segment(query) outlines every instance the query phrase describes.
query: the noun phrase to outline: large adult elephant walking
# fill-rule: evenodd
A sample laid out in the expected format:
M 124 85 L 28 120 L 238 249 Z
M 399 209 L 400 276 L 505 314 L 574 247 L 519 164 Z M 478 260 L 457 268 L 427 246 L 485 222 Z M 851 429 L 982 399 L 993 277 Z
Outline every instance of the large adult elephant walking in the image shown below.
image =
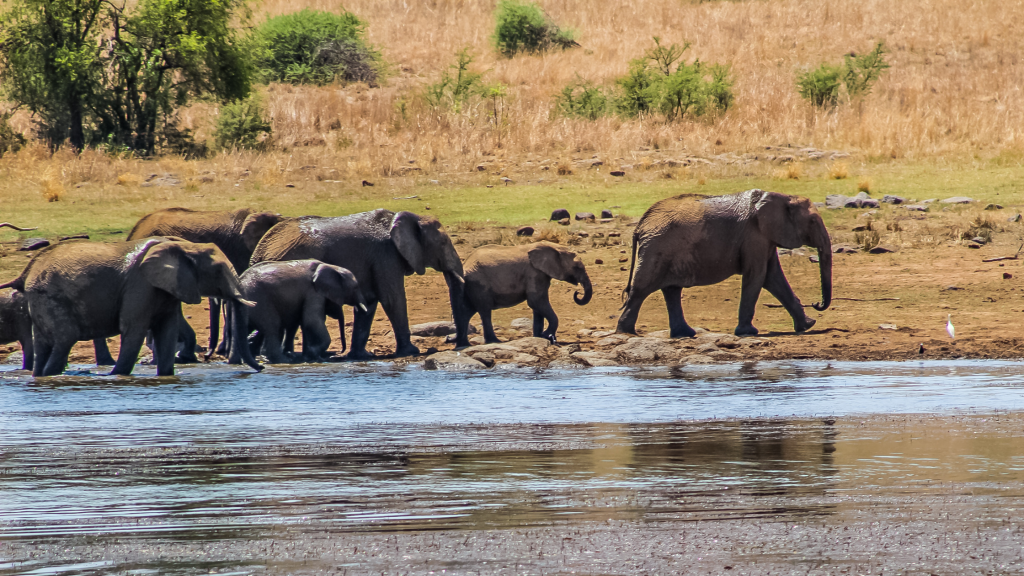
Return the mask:
M 262 236 L 284 218 L 279 214 L 268 212 L 258 212 L 248 208 L 243 208 L 230 211 L 203 211 L 177 207 L 155 211 L 141 218 L 128 234 L 127 241 L 151 237 L 177 237 L 191 242 L 215 244 L 223 253 L 240 276 L 248 267 L 252 253 Z M 185 344 L 178 356 L 178 362 L 198 362 L 195 354 L 196 334 L 182 316 L 179 339 Z M 220 300 L 211 299 L 210 308 L 211 333 L 209 350 L 211 355 L 217 345 L 220 317 Z M 95 341 L 97 360 L 98 364 L 114 364 L 104 341 Z
M 350 270 L 355 276 L 365 299 L 366 311 L 354 309 L 353 330 L 348 359 L 362 359 L 374 356 L 366 350 L 373 318 L 379 302 L 391 322 L 396 342 L 395 356 L 417 355 L 420 351 L 411 343 L 404 278 L 413 273 L 423 275 L 427 267 L 442 272 L 448 285 L 450 300 L 457 323 L 461 313 L 464 284 L 462 263 L 449 237 L 436 219 L 405 211 L 397 213 L 382 209 L 340 217 L 323 217 L 309 216 L 286 220 L 269 231 L 256 247 L 251 262 L 314 259 Z M 328 313 L 333 316 L 339 311 L 329 309 Z
M 662 290 L 668 311 L 672 337 L 692 337 L 696 332 L 685 322 L 681 302 L 681 289 L 718 283 L 735 274 L 743 275 L 738 321 L 736 336 L 756 335 L 758 331 L 752 324 L 756 304 L 762 287 L 778 299 L 793 318 L 795 331 L 802 332 L 813 326 L 816 321 L 806 316 L 800 301 L 791 288 L 780 265 L 777 248 L 796 248 L 806 245 L 817 248 L 819 254 L 822 301 L 812 306 L 821 312 L 829 307 L 832 297 L 832 254 L 829 234 L 819 214 L 808 199 L 755 189 L 731 195 L 709 196 L 685 194 L 657 202 L 642 216 L 634 232 L 630 276 L 625 292 L 628 296 L 617 324 L 617 332 L 634 333 L 638 314 L 645 299 L 656 290 Z
M 14 288 L 26 294 L 32 326 L 35 355 L 33 373 L 37 376 L 56 375 L 64 370 L 70 350 L 76 341 L 103 339 L 121 334 L 121 347 L 112 374 L 131 374 L 147 332 L 152 332 L 158 375 L 173 375 L 181 302 L 198 303 L 203 296 L 222 298 L 238 305 L 253 305 L 242 297 L 239 280 L 227 258 L 216 246 L 157 237 L 138 241 L 110 243 L 77 242 L 57 244 L 46 248 L 35 256 L 18 278 L 1 286 Z M 261 368 L 249 353 L 242 359 L 257 370 Z M 236 333 L 243 339 L 245 331 L 243 327 Z

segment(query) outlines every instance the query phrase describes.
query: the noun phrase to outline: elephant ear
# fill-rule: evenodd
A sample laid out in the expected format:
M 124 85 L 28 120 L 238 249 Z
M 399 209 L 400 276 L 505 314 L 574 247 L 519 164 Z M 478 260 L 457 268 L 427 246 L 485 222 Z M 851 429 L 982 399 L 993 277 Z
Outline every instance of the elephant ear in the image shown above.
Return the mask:
M 425 274 L 424 248 L 421 237 L 419 216 L 406 210 L 396 214 L 392 221 L 390 236 L 402 257 L 416 274 L 421 275 Z
M 143 259 L 139 266 L 142 276 L 153 286 L 169 293 L 182 302 L 190 304 L 198 304 L 201 300 L 198 278 L 196 268 L 187 254 L 177 242 L 163 242 L 152 247 Z
M 326 264 L 320 264 L 315 271 L 313 277 L 312 282 L 315 291 L 326 298 L 339 304 L 344 304 L 344 299 L 345 289 L 342 277 L 338 270 L 331 266 Z M 341 300 L 337 300 L 340 296 Z
M 547 245 L 538 244 L 528 251 L 528 256 L 531 264 L 534 268 L 551 277 L 563 281 L 568 281 L 569 274 L 569 270 L 565 265 L 563 254 L 555 248 Z M 573 258 L 569 258 L 570 262 Z
M 248 250 L 254 250 L 259 241 L 267 231 L 282 220 L 283 218 L 280 214 L 265 212 L 261 212 L 248 215 L 243 222 L 241 227 L 240 234 Z
M 785 248 L 798 248 L 804 244 L 803 237 L 803 231 L 797 221 L 795 212 L 801 209 L 798 203 L 794 203 L 794 198 L 780 193 L 761 191 L 761 197 L 754 205 L 758 228 L 762 234 L 778 245 Z

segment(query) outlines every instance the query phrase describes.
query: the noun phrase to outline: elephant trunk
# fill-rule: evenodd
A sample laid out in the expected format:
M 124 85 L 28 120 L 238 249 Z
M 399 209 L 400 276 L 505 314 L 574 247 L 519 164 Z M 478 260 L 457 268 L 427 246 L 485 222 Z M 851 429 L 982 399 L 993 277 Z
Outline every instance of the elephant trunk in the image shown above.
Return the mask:
M 811 244 L 817 249 L 818 253 L 821 281 L 822 301 L 812 305 L 815 310 L 822 311 L 826 310 L 831 304 L 833 287 L 832 276 L 832 260 L 833 256 L 830 238 L 827 230 L 819 216 L 816 228 L 812 233 Z
M 249 366 L 258 372 L 263 370 L 263 366 L 256 361 L 248 344 L 248 307 L 251 305 L 245 299 L 237 299 L 230 302 L 233 309 L 232 320 L 232 356 L 238 355 L 239 358 Z
M 219 298 L 211 297 L 209 300 L 210 322 L 210 334 L 208 350 L 204 356 L 204 360 L 208 361 L 216 351 L 219 342 L 220 332 L 220 308 L 221 302 Z
M 449 293 L 452 312 L 452 318 L 456 328 L 456 348 L 468 346 L 468 327 L 471 314 L 468 312 L 465 300 L 465 281 L 461 274 L 453 272 L 444 272 L 445 279 L 449 289 Z
M 593 293 L 592 285 L 588 275 L 584 272 L 582 276 L 578 279 L 583 288 L 583 295 L 581 299 L 578 291 L 574 293 L 573 298 L 576 304 L 581 305 L 586 305 L 591 301 Z

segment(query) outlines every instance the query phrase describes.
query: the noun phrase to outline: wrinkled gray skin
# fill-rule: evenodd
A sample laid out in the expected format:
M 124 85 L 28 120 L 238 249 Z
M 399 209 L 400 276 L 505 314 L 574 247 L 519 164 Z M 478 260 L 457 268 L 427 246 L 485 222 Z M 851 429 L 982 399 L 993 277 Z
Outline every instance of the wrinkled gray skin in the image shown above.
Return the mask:
M 229 211 L 200 211 L 183 208 L 171 208 L 153 212 L 141 218 L 129 233 L 127 240 L 137 240 L 149 237 L 177 237 L 191 242 L 215 244 L 221 250 L 231 263 L 237 274 L 241 274 L 248 266 L 253 250 L 266 231 L 283 219 L 282 215 L 266 212 L 257 212 L 246 208 Z M 191 363 L 198 362 L 195 352 L 196 344 L 195 332 L 182 315 L 179 319 L 179 338 L 181 349 L 176 360 L 180 363 Z M 219 332 L 220 316 L 220 301 L 210 300 L 211 341 L 209 349 L 211 355 L 218 344 L 212 335 Z M 114 363 L 105 341 L 95 339 L 94 344 L 98 365 L 110 365 Z
M 27 300 L 22 292 L 14 290 L 1 290 L 0 295 L 0 344 L 7 344 L 18 340 L 21 346 L 23 357 L 22 370 L 32 370 L 33 364 L 33 350 L 31 320 L 28 311 Z
M 461 317 L 464 325 L 457 328 L 457 347 L 468 346 L 468 324 L 473 314 L 480 313 L 486 343 L 500 342 L 494 332 L 491 317 L 492 310 L 514 306 L 526 301 L 533 312 L 533 335 L 554 340 L 558 325 L 558 318 L 550 304 L 548 294 L 552 278 L 583 287 L 583 296 L 574 293 L 574 301 L 581 306 L 589 303 L 592 297 L 592 286 L 582 260 L 574 253 L 556 244 L 547 241 L 517 246 L 484 246 L 474 251 L 464 263 L 465 277 L 465 312 Z M 549 328 L 544 329 L 545 319 Z
M 147 333 L 152 331 L 157 375 L 173 375 L 181 302 L 199 303 L 203 296 L 223 298 L 239 306 L 253 304 L 242 299 L 238 278 L 224 254 L 213 244 L 198 244 L 164 238 L 150 238 L 141 241 L 106 243 L 81 242 L 63 243 L 45 248 L 30 263 L 18 278 L 0 287 L 13 287 L 26 293 L 32 323 L 35 354 L 33 372 L 35 376 L 58 375 L 65 369 L 70 350 L 76 341 L 103 339 L 121 334 L 121 345 L 119 356 L 111 374 L 127 375 L 132 372 Z M 246 363 L 258 370 L 262 368 L 247 354 Z
M 634 334 L 638 314 L 645 299 L 656 290 L 661 290 L 666 301 L 672 337 L 692 337 L 696 332 L 685 322 L 681 304 L 681 289 L 718 283 L 736 274 L 743 276 L 736 336 L 756 335 L 759 331 L 751 324 L 762 287 L 779 300 L 792 317 L 796 332 L 806 331 L 816 323 L 804 313 L 802 305 L 790 286 L 781 267 L 777 251 L 779 247 L 793 249 L 806 245 L 817 248 L 820 261 L 822 302 L 812 305 L 818 311 L 828 309 L 832 298 L 832 251 L 828 231 L 809 199 L 759 190 L 750 190 L 738 194 L 710 197 L 688 194 L 656 202 L 641 218 L 634 232 L 630 280 L 625 290 L 627 298 L 617 325 L 617 332 Z
M 327 303 L 332 302 L 341 311 L 343 304 L 365 309 L 365 303 L 354 275 L 346 269 L 313 260 L 297 260 L 281 262 L 263 262 L 250 267 L 240 278 L 242 295 L 247 299 L 256 303 L 254 308 L 243 310 L 239 325 L 247 325 L 246 335 L 257 329 L 259 335 L 250 342 L 252 351 L 255 355 L 262 349 L 269 363 L 324 362 L 331 339 L 325 324 Z M 285 350 L 285 342 L 291 342 L 298 328 L 302 328 L 302 354 L 291 354 Z M 232 349 L 228 363 L 237 364 L 242 360 L 239 350 Z M 338 316 L 340 324 L 344 326 L 344 316 Z M 342 332 L 342 351 L 345 347 L 344 332 Z
M 394 213 L 383 209 L 341 217 L 320 217 L 310 216 L 287 220 L 277 225 L 264 236 L 254 252 L 251 262 L 315 259 L 350 270 L 357 279 L 366 302 L 367 311 L 355 310 L 351 346 L 346 359 L 364 359 L 374 357 L 366 348 L 374 315 L 380 302 L 391 323 L 396 342 L 395 356 L 417 355 L 420 351 L 411 343 L 404 278 L 413 273 L 423 275 L 427 267 L 442 272 L 448 285 L 453 312 L 458 321 L 464 285 L 462 263 L 443 227 L 436 219 L 407 212 Z M 328 303 L 328 314 L 336 314 L 334 303 Z

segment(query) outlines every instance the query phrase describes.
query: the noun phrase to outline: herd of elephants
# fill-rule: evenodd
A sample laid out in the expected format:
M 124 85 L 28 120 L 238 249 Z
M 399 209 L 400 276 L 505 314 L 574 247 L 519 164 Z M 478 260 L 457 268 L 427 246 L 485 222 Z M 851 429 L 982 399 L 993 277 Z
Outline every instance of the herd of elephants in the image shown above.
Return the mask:
M 207 211 L 173 208 L 145 215 L 122 242 L 63 241 L 39 250 L 18 277 L 1 285 L 0 308 L 0 343 L 21 342 L 24 368 L 39 377 L 62 374 L 75 342 L 93 340 L 98 365 L 113 365 L 112 374 L 130 374 L 148 337 L 158 375 L 173 375 L 175 362 L 196 362 L 196 335 L 182 314 L 181 303 L 195 304 L 210 297 L 210 343 L 207 360 L 215 351 L 260 371 L 256 356 L 262 353 L 270 363 L 314 362 L 329 360 L 326 317 L 338 319 L 345 353 L 344 305 L 353 306 L 352 335 L 345 358 L 356 360 L 373 357 L 366 347 L 378 303 L 390 320 L 396 342 L 395 357 L 420 353 L 411 342 L 404 277 L 431 268 L 443 274 L 449 291 L 456 348 L 468 346 L 469 321 L 479 313 L 486 343 L 498 342 L 491 321 L 491 310 L 527 303 L 533 312 L 533 335 L 554 340 L 559 321 L 547 298 L 551 278 L 583 287 L 573 295 L 577 305 L 589 304 L 594 290 L 581 258 L 563 246 L 544 241 L 514 246 L 482 245 L 463 262 L 440 222 L 436 218 L 382 209 L 339 217 L 289 217 L 251 210 Z M 737 273 L 743 277 L 736 336 L 758 334 L 752 322 L 759 293 L 763 287 L 784 305 L 799 333 L 814 325 L 791 288 L 780 265 L 777 248 L 815 247 L 819 253 L 822 301 L 812 306 L 823 311 L 830 305 L 832 290 L 832 253 L 829 233 L 809 199 L 760 190 L 720 196 L 682 195 L 658 201 L 639 219 L 632 238 L 632 259 L 617 331 L 633 334 L 642 302 L 657 289 L 664 293 L 672 337 L 692 337 L 695 333 L 683 318 L 681 288 L 718 283 Z M 120 334 L 118 359 L 112 359 L 105 340 Z M 302 329 L 301 353 L 293 345 L 297 330 Z M 219 337 L 222 305 L 226 320 L 223 341 Z

